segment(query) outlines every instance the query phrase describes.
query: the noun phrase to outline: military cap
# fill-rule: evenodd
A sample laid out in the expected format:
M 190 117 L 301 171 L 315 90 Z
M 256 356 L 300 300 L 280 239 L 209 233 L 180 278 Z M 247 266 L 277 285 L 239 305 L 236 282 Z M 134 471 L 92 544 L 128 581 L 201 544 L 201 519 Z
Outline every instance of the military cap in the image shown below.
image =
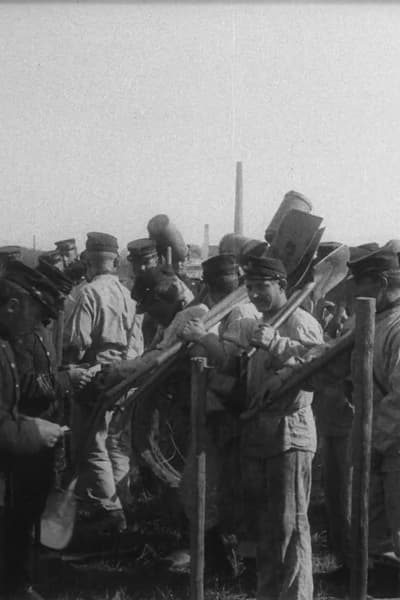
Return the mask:
M 76 240 L 73 238 L 69 238 L 71 239 L 67 239 L 54 242 L 55 245 L 58 251 L 68 251 L 74 249 L 76 249 Z
M 283 279 L 287 279 L 287 272 L 281 260 L 263 256 L 254 256 L 250 255 L 247 262 L 244 266 L 245 275 L 246 279 L 262 279 L 266 280 Z
M 241 265 L 245 265 L 247 262 L 250 256 L 257 257 L 261 257 L 265 256 L 268 250 L 269 246 L 270 245 L 266 242 L 259 242 L 259 243 L 253 246 L 250 251 L 245 251 L 242 253 L 240 257 L 240 261 Z
M 153 257 L 157 257 L 156 241 L 148 238 L 139 238 L 128 243 L 127 248 L 129 253 L 128 260 L 132 261 L 135 258 L 144 260 Z
M 56 267 L 49 263 L 45 261 L 41 261 L 39 256 L 39 264 L 37 270 L 48 278 L 59 291 L 63 294 L 67 296 L 71 291 L 73 286 L 73 282 L 66 274 Z
M 143 271 L 136 277 L 135 282 L 131 291 L 131 296 L 142 308 L 145 304 L 154 299 L 154 294 L 162 287 L 163 292 L 167 293 L 173 282 L 177 280 L 177 276 L 170 265 L 158 265 L 160 266 L 150 268 L 145 271 Z M 167 295 L 164 299 L 168 299 Z
M 222 253 L 208 259 L 202 263 L 203 275 L 203 279 L 206 281 L 215 280 L 221 277 L 230 277 L 238 275 L 238 264 L 235 255 L 231 253 Z
M 397 253 L 389 249 L 380 248 L 374 252 L 371 252 L 355 260 L 351 260 L 348 264 L 352 275 L 356 278 L 376 274 L 388 272 L 399 272 L 400 270 L 399 257 Z
M 20 260 L 22 256 L 22 254 L 21 247 L 19 246 L 7 245 L 9 246 L 4 246 L 0 247 L 0 260 Z
M 117 238 L 112 235 L 106 233 L 96 232 L 90 232 L 87 234 L 86 249 L 89 252 L 106 252 L 118 255 L 118 243 Z
M 45 308 L 49 316 L 56 318 L 59 310 L 62 305 L 62 297 L 58 290 L 46 276 L 38 271 L 29 267 L 18 261 L 11 261 L 6 266 L 4 274 L 4 278 L 8 281 L 17 285 L 22 288 L 34 299 L 40 302 Z
M 58 250 L 54 250 L 50 251 L 44 252 L 40 255 L 39 254 L 38 260 L 39 264 L 43 264 L 45 263 L 52 266 L 57 267 L 57 265 L 59 265 L 63 266 L 63 257 L 60 251 Z

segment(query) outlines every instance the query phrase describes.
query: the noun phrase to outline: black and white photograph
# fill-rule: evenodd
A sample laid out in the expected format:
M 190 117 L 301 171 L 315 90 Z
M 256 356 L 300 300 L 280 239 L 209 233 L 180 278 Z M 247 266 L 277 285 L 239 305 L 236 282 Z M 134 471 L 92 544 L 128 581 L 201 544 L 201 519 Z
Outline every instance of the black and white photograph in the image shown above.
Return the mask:
M 400 4 L 394 1 L 222 0 L 0 0 L 0 600 L 387 600 L 400 598 Z

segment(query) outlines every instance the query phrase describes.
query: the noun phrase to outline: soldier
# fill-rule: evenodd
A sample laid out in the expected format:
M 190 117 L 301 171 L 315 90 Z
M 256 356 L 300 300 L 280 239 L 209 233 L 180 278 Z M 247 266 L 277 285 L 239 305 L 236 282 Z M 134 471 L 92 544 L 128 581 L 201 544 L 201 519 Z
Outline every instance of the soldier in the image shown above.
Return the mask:
M 258 578 L 257 593 L 258 600 L 276 597 L 283 599 L 311 600 L 313 587 L 312 574 L 310 529 L 307 516 L 311 487 L 311 465 L 316 446 L 315 429 L 311 407 L 312 393 L 301 391 L 294 394 L 293 401 L 287 411 L 279 412 L 279 407 L 262 412 L 243 424 L 241 443 L 243 484 L 245 496 L 250 504 L 245 507 L 247 515 L 254 505 L 255 526 L 258 534 L 257 561 Z M 249 361 L 247 398 L 250 406 L 254 405 L 279 383 L 288 362 L 306 349 L 322 342 L 322 331 L 317 321 L 303 309 L 298 308 L 277 331 L 262 323 L 254 328 L 254 323 L 242 321 L 241 341 L 258 345 L 259 349 Z M 280 260 L 264 258 L 251 258 L 246 266 L 245 277 L 249 298 L 263 315 L 263 321 L 271 318 L 286 302 L 286 272 Z
M 64 260 L 62 255 L 59 250 L 54 250 L 50 251 L 44 252 L 38 256 L 38 265 L 42 265 L 46 264 L 52 266 L 60 271 L 64 271 Z
M 65 271 L 66 275 L 72 280 L 75 285 L 81 283 L 85 276 L 86 271 L 86 267 L 84 259 L 84 252 L 78 256 L 78 253 L 75 239 L 68 239 L 55 242 L 57 249 L 56 251 L 61 255 L 61 259 L 63 263 L 63 267 L 56 265 L 60 270 Z
M 67 364 L 86 363 L 91 367 L 115 364 L 122 360 L 137 357 L 143 350 L 141 332 L 137 330 L 135 319 L 136 308 L 127 289 L 120 282 L 117 277 L 118 255 L 118 243 L 116 237 L 107 234 L 94 232 L 88 234 L 86 245 L 88 272 L 88 282 L 81 286 L 76 302 L 65 324 L 65 337 L 64 360 Z M 128 476 L 130 465 L 130 446 L 128 417 L 129 403 L 125 397 L 120 399 L 112 409 L 107 411 L 102 424 L 98 429 L 80 481 L 80 487 L 83 491 L 85 486 L 93 508 L 97 507 L 97 516 L 104 519 L 105 528 L 122 530 L 126 528 L 126 521 L 120 495 L 127 493 Z M 97 391 L 89 386 L 77 400 L 74 406 L 76 423 L 80 424 L 78 436 L 85 435 L 93 405 L 97 400 Z
M 21 260 L 22 256 L 22 252 L 20 246 L 2 246 L 0 249 L 0 266 L 4 266 L 7 262 L 15 260 Z
M 400 270 L 398 253 L 383 248 L 348 263 L 354 279 L 355 296 L 372 297 L 376 299 L 375 339 L 374 346 L 374 404 L 372 438 L 371 478 L 370 483 L 370 535 L 369 548 L 370 554 L 379 554 L 386 551 L 394 551 L 400 558 L 400 489 L 399 485 L 400 461 L 400 407 L 399 403 L 400 385 Z
M 281 412 L 277 409 L 258 413 L 243 424 L 241 434 L 241 462 L 242 484 L 245 501 L 244 509 L 249 531 L 257 541 L 257 569 L 258 573 L 257 600 L 278 597 L 282 599 L 312 600 L 312 587 L 311 541 L 307 515 L 311 486 L 311 465 L 316 446 L 316 433 L 311 409 L 312 393 L 301 391 L 293 397 L 290 409 Z M 262 257 L 250 257 L 245 270 L 245 278 L 250 300 L 262 315 L 261 323 L 255 319 L 242 319 L 237 330 L 237 346 L 247 348 L 254 344 L 260 348 L 248 363 L 247 405 L 250 409 L 263 404 L 266 395 L 281 384 L 281 378 L 286 377 L 291 358 L 304 353 L 309 348 L 322 341 L 322 331 L 316 320 L 303 309 L 297 309 L 278 332 L 262 322 L 272 317 L 286 302 L 286 271 L 280 260 Z M 212 346 L 204 336 L 199 340 L 212 353 Z
M 2 390 L 0 406 L 0 434 L 1 471 L 5 475 L 6 489 L 3 530 L 4 550 L 1 554 L 4 562 L 4 580 L 10 599 L 40 600 L 40 596 L 32 589 L 30 567 L 32 545 L 31 532 L 43 509 L 45 500 L 52 478 L 52 450 L 63 435 L 63 430 L 58 424 L 50 422 L 44 405 L 49 403 L 49 388 L 44 377 L 28 377 L 28 371 L 19 359 L 19 355 L 25 352 L 25 341 L 32 336 L 35 328 L 45 319 L 54 317 L 59 299 L 57 291 L 45 277 L 17 261 L 8 264 L 6 274 L 0 281 L 0 323 L 2 339 L 0 344 L 1 380 Z M 28 401 L 28 396 L 33 388 L 38 391 L 37 398 L 38 404 L 35 409 Z M 16 364 L 20 363 L 18 372 Z
M 147 238 L 139 238 L 128 243 L 127 247 L 129 255 L 127 259 L 131 264 L 134 279 L 139 273 L 148 269 L 158 266 L 159 260 L 155 241 Z
M 351 459 L 351 434 L 354 410 L 351 400 L 351 386 L 349 380 L 325 379 L 324 384 L 315 391 L 313 405 L 321 451 L 322 473 L 322 480 L 324 492 L 324 499 L 328 522 L 328 541 L 330 550 L 335 557 L 339 567 L 333 574 L 334 579 L 338 581 L 343 578 L 348 580 L 350 564 L 350 534 L 351 512 L 351 482 L 352 478 Z M 341 328 L 346 327 L 346 322 L 342 321 Z M 327 342 L 331 339 L 326 333 L 325 338 Z
M 62 256 L 64 264 L 64 268 L 68 267 L 78 259 L 78 255 L 76 243 L 75 239 L 71 238 L 71 239 L 62 240 L 55 242 L 56 249 Z
M 227 534 L 235 533 L 240 517 L 240 490 L 236 484 L 236 475 L 240 465 L 239 458 L 239 421 L 238 417 L 242 398 L 235 378 L 225 373 L 228 364 L 239 367 L 239 361 L 243 349 L 236 344 L 240 319 L 259 319 L 261 315 L 248 299 L 234 308 L 222 320 L 218 326 L 207 332 L 201 318 L 190 319 L 183 328 L 181 335 L 187 342 L 199 342 L 206 352 L 210 365 L 214 365 L 208 376 L 207 405 L 207 425 L 213 449 L 212 453 L 214 465 L 218 488 L 217 512 L 218 520 L 218 531 Z M 205 302 L 212 307 L 239 287 L 239 267 L 234 254 L 222 253 L 202 262 L 203 278 L 206 288 Z M 214 551 L 221 547 L 218 537 L 214 535 L 212 544 Z M 198 345 L 194 353 L 203 354 Z M 211 537 L 212 530 L 208 535 L 208 541 Z M 239 368 L 235 375 L 239 376 Z M 218 555 L 222 558 L 222 552 Z
M 127 247 L 129 252 L 128 261 L 132 264 L 133 278 L 135 279 L 139 273 L 163 264 L 160 260 L 157 250 L 156 242 L 152 239 L 142 238 L 130 242 Z M 186 303 L 193 301 L 193 295 L 189 288 L 181 277 L 180 273 L 173 269 L 178 276 L 177 284 L 180 288 L 180 292 L 184 295 Z

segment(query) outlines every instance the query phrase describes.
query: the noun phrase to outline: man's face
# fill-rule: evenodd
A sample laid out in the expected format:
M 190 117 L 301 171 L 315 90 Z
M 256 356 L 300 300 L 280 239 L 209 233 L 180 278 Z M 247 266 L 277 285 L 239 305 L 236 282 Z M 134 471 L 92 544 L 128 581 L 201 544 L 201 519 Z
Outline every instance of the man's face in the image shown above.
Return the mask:
M 224 285 L 218 286 L 210 284 L 207 284 L 207 291 L 213 305 L 219 302 L 239 287 L 239 278 L 232 278 L 231 280 L 227 281 Z
M 285 294 L 280 284 L 277 280 L 268 280 L 261 279 L 257 280 L 247 280 L 246 285 L 250 301 L 254 304 L 258 311 L 262 313 L 266 313 L 273 312 L 281 307 L 283 299 L 285 301 Z
M 72 247 L 74 248 L 70 248 L 64 252 L 63 253 L 64 262 L 65 266 L 68 266 L 76 260 L 78 256 L 77 249 L 76 247 Z
M 3 332 L 9 334 L 16 334 L 22 332 L 29 333 L 47 317 L 47 312 L 41 303 L 28 296 L 13 297 L 0 307 L 0 327 Z
M 143 272 L 151 268 L 158 266 L 158 257 L 154 256 L 139 258 L 134 258 L 130 259 L 132 267 L 133 275 L 136 276 L 141 272 Z

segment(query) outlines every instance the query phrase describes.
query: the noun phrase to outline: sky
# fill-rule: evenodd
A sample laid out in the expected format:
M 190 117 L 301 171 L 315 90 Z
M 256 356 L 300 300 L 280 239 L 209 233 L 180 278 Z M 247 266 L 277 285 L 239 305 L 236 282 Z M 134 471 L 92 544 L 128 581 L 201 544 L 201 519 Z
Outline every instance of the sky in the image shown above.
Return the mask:
M 244 197 L 244 235 L 260 238 L 285 193 L 293 188 L 309 198 L 326 229 L 323 239 L 355 244 L 371 241 L 385 242 L 400 235 L 400 5 L 379 3 L 219 3 L 49 3 L 0 3 L 0 199 L 1 205 L 0 242 L 32 246 L 33 235 L 40 249 L 51 249 L 55 240 L 74 236 L 82 250 L 87 231 L 104 231 L 116 235 L 122 247 L 134 238 L 147 236 L 146 224 L 155 214 L 166 213 L 181 231 L 187 243 L 202 243 L 204 223 L 209 223 L 211 243 L 232 231 L 236 160 L 243 163 Z

